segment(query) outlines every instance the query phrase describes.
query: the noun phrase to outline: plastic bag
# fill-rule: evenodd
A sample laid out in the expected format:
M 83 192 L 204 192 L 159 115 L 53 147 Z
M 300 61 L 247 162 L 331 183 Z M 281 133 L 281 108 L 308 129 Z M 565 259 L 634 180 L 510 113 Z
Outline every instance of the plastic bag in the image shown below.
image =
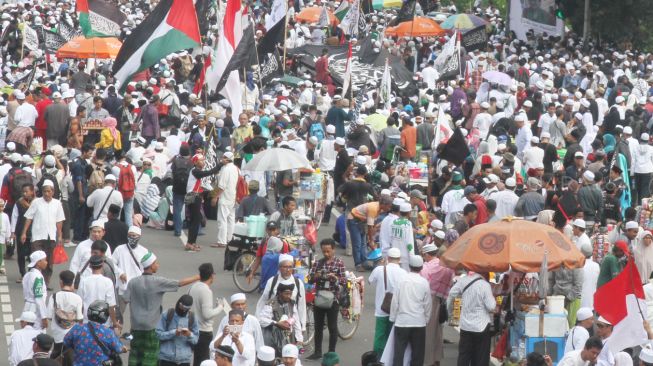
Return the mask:
M 63 246 L 64 245 L 58 245 L 54 248 L 52 256 L 53 264 L 62 264 L 67 262 L 69 258 Z
M 317 230 L 313 221 L 309 221 L 306 225 L 304 229 L 304 236 L 308 242 L 312 245 L 315 245 L 317 242 Z

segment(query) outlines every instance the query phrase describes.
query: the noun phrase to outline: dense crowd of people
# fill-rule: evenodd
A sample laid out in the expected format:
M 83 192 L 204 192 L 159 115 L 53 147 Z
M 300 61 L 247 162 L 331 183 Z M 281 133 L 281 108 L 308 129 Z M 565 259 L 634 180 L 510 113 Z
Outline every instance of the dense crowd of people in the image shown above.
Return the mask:
M 202 49 L 174 53 L 133 77 L 122 94 L 111 72 L 111 61 L 58 60 L 42 51 L 23 48 L 22 24 L 55 30 L 62 21 L 75 28 L 79 21 L 69 1 L 46 1 L 39 4 L 22 3 L 2 5 L 0 129 L 0 273 L 9 273 L 23 289 L 24 307 L 9 347 L 9 365 L 110 365 L 128 351 L 129 365 L 301 365 L 300 355 L 309 345 L 313 351 L 306 359 L 337 366 L 338 316 L 346 297 L 349 271 L 364 277 L 374 289 L 374 349 L 363 356 L 362 365 L 441 365 L 445 356 L 443 330 L 460 297 L 458 366 L 489 365 L 495 317 L 510 305 L 494 300 L 502 275 L 449 269 L 439 259 L 470 228 L 514 216 L 551 226 L 563 233 L 586 258 L 583 268 L 551 271 L 548 294 L 564 296 L 570 331 L 560 365 L 653 365 L 651 348 L 614 353 L 604 346 L 614 326 L 593 310 L 594 292 L 618 275 L 630 259 L 634 260 L 649 304 L 653 302 L 653 223 L 650 219 L 653 170 L 653 55 L 641 51 L 581 41 L 574 33 L 557 36 L 529 32 L 525 41 L 508 32 L 497 8 L 475 9 L 487 23 L 489 41 L 485 48 L 463 53 L 464 68 L 454 80 L 441 80 L 436 64 L 449 37 L 383 37 L 383 31 L 395 15 L 394 11 L 373 11 L 365 20 L 376 49 L 386 49 L 414 73 L 414 94 L 397 89 L 383 101 L 380 81 L 370 80 L 346 94 L 330 75 L 328 48 L 316 62 L 314 77 L 290 57 L 287 68 L 302 81 L 257 83 L 250 72 L 242 76 L 243 112 L 235 116 L 228 100 L 195 87 L 203 71 Z M 148 230 L 168 230 L 185 240 L 180 251 L 205 251 L 200 237 L 207 225 L 217 227 L 217 237 L 209 245 L 228 252 L 236 224 L 261 213 L 268 219 L 252 270 L 265 274 L 256 308 L 249 314 L 246 301 L 255 295 L 233 294 L 227 304 L 215 303 L 212 287 L 216 274 L 212 263 L 198 263 L 197 275 L 177 280 L 160 276 L 156 250 L 139 243 Z M 305 171 L 260 172 L 244 170 L 247 161 L 275 147 L 296 153 L 325 175 L 325 216 L 310 218 L 326 224 L 337 209 L 335 233 L 314 243 L 319 256 L 306 277 L 296 277 L 291 236 L 306 236 L 299 217 L 304 203 L 297 193 Z M 341 28 L 296 21 L 301 1 L 290 8 L 285 49 L 345 41 Z M 128 16 L 121 37 L 130 34 L 151 10 L 151 3 L 122 3 L 119 9 Z M 514 350 L 508 359 L 528 365 L 551 365 L 551 356 Z M 255 5 L 256 40 L 264 36 L 268 5 Z M 173 308 L 162 309 L 163 295 L 187 286 Z M 65 270 L 54 272 L 66 247 L 72 254 Z M 486 71 L 504 72 L 510 83 L 484 77 Z M 219 27 L 213 24 L 206 38 L 209 49 Z M 309 320 L 313 320 L 314 341 L 305 342 Z M 338 248 L 353 259 L 354 267 L 348 270 Z M 318 290 L 313 304 L 307 304 L 307 288 Z M 382 126 L 369 123 L 372 115 L 382 115 Z M 328 349 L 323 349 L 324 330 L 329 331 Z M 312 306 L 314 319 L 307 319 L 307 306 Z M 7 259 L 15 259 L 17 268 L 6 266 Z

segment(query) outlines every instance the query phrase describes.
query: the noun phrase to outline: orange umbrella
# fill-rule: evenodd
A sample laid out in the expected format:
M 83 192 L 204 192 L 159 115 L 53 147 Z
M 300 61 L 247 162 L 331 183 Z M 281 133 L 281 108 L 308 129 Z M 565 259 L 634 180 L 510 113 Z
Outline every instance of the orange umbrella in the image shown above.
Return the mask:
M 117 38 L 109 37 L 111 38 L 86 38 L 81 36 L 74 38 L 61 47 L 56 53 L 56 57 L 61 58 L 71 58 L 82 59 L 86 58 L 115 59 L 117 56 L 122 44 Z
M 451 268 L 458 269 L 463 268 L 477 272 L 506 272 L 510 267 L 514 270 L 525 273 L 540 271 L 545 251 L 547 255 L 548 270 L 564 266 L 568 268 L 580 268 L 584 265 L 585 259 L 581 252 L 561 233 L 551 226 L 513 218 L 506 218 L 502 221 L 474 226 L 466 232 L 448 248 L 441 258 L 445 265 Z
M 313 7 L 308 7 L 303 9 L 295 16 L 295 20 L 302 22 L 312 23 L 316 23 L 319 21 L 320 15 L 322 11 L 322 7 L 315 6 Z M 334 23 L 338 24 L 338 20 L 335 16 L 331 10 L 327 10 L 330 25 Z
M 446 33 L 434 19 L 416 16 L 412 21 L 403 22 L 396 26 L 387 28 L 385 32 L 386 36 L 396 36 L 400 37 L 407 36 L 413 37 L 422 36 L 441 36 Z

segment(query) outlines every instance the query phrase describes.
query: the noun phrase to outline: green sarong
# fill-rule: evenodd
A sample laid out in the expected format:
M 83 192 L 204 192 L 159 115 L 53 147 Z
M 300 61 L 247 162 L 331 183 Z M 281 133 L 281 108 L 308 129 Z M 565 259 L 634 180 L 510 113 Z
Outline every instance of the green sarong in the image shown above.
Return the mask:
M 577 300 L 569 301 L 567 299 L 567 305 L 566 309 L 568 313 L 568 317 L 569 329 L 573 328 L 576 324 L 577 312 L 580 307 L 581 303 L 581 299 L 575 299 Z
M 131 366 L 158 366 L 159 346 L 159 340 L 154 330 L 143 331 L 141 330 L 132 330 L 131 335 L 134 337 L 130 343 L 131 349 L 129 354 L 128 365 Z
M 374 339 L 374 344 L 373 348 L 379 357 L 380 358 L 383 353 L 386 344 L 390 334 L 393 324 L 390 320 L 388 316 L 382 317 L 377 316 L 376 319 Z

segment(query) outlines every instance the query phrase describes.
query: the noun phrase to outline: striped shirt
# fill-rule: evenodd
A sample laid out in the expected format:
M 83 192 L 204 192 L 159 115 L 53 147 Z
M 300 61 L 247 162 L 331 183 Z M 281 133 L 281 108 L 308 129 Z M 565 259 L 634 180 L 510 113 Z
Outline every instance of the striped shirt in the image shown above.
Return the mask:
M 447 301 L 447 308 L 451 311 L 454 299 L 461 296 L 460 329 L 471 332 L 482 332 L 492 320 L 492 312 L 496 306 L 496 302 L 489 283 L 483 279 L 476 281 L 463 292 L 466 286 L 481 275 L 473 274 L 459 279 L 451 289 Z

